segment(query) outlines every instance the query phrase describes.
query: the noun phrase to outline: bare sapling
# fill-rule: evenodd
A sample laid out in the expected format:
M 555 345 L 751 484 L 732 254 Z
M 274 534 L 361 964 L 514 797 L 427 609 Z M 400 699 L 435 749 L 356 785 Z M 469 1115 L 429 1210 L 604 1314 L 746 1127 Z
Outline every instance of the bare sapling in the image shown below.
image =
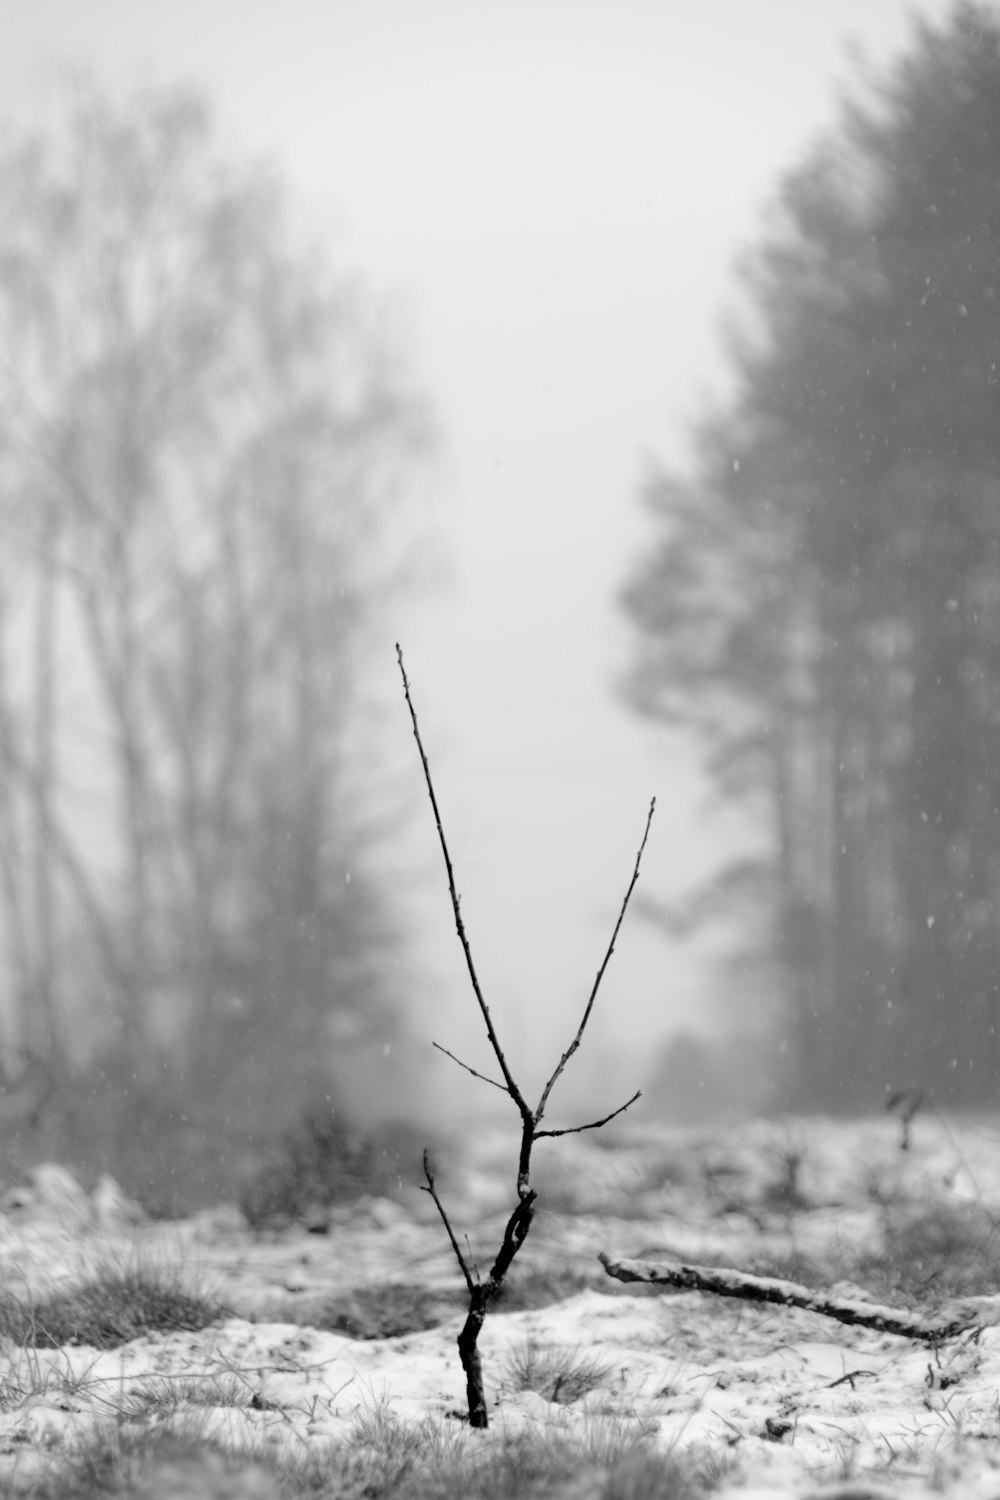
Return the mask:
M 461 904 L 427 756 L 423 744 L 401 650 L 397 642 L 396 651 L 406 699 L 446 869 L 453 914 L 471 985 L 502 1077 L 502 1082 L 477 1071 L 438 1043 L 433 1044 L 468 1073 L 509 1095 L 521 1117 L 521 1138 L 516 1181 L 517 1202 L 508 1219 L 499 1251 L 486 1279 L 481 1278 L 470 1253 L 466 1254 L 460 1246 L 437 1189 L 426 1149 L 423 1158 L 426 1187 L 437 1208 L 469 1292 L 469 1310 L 457 1341 L 466 1383 L 470 1426 L 482 1429 L 489 1427 L 478 1338 L 491 1301 L 495 1298 L 514 1259 L 528 1235 L 536 1208 L 537 1192 L 529 1185 L 532 1149 L 539 1138 L 561 1136 L 600 1128 L 622 1113 L 642 1096 L 638 1090 L 622 1105 L 595 1121 L 557 1129 L 540 1128 L 553 1088 L 580 1045 L 638 878 L 656 802 L 652 798 L 634 868 L 607 948 L 588 997 L 576 1034 L 558 1061 L 542 1092 L 537 1106 L 532 1109 L 515 1080 L 503 1050 L 478 977 L 461 910 Z

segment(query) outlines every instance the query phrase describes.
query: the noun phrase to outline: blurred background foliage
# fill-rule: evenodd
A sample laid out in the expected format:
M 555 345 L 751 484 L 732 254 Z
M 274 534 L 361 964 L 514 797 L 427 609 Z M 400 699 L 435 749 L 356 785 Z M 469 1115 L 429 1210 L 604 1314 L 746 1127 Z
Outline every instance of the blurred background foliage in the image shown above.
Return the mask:
M 698 734 L 722 798 L 750 805 L 768 833 L 683 910 L 653 913 L 674 931 L 737 913 L 740 933 L 728 982 L 735 1027 L 755 964 L 781 997 L 770 1064 L 778 1102 L 805 1109 L 865 1108 L 885 1102 L 887 1091 L 918 1084 L 952 1105 L 995 1104 L 1000 1051 L 1000 19 L 992 6 L 960 3 L 945 24 L 916 23 L 913 44 L 888 75 L 859 83 L 842 105 L 837 125 L 783 182 L 772 226 L 742 268 L 743 307 L 732 334 L 733 395 L 704 419 L 692 475 L 656 474 L 647 487 L 651 544 L 623 593 L 637 643 L 627 694 L 639 712 Z
M 242 1190 L 262 1223 L 372 1182 L 390 1189 L 406 1128 L 362 1131 L 336 1090 L 336 1049 L 387 1044 L 402 1033 L 388 972 L 407 935 L 379 857 L 402 815 L 384 735 L 365 696 L 365 666 L 379 609 L 416 579 L 400 522 L 434 439 L 431 416 L 361 279 L 297 235 L 287 192 L 273 171 L 222 151 L 206 101 L 188 90 L 150 90 L 121 103 L 88 86 L 68 91 L 61 129 L 0 139 L 0 1050 L 5 1153 L 115 1171 L 131 1191 L 168 1213 Z M 697 737 L 723 803 L 746 807 L 762 835 L 681 908 L 646 907 L 674 935 L 722 920 L 736 933 L 724 989 L 733 1027 L 721 1047 L 685 1033 L 650 1068 L 652 1107 L 690 1118 L 769 1103 L 808 1109 L 872 1108 L 907 1086 L 954 1105 L 993 1104 L 1000 1056 L 1000 113 L 1000 20 L 989 6 L 960 2 L 945 23 L 916 22 L 912 44 L 887 74 L 855 83 L 832 130 L 784 180 L 766 236 L 745 258 L 731 334 L 732 392 L 703 418 L 692 471 L 650 477 L 647 542 L 622 593 L 636 648 L 625 693 L 638 713 Z
M 0 144 L 0 893 L 6 1124 L 20 1124 L 41 1075 L 35 1152 L 113 1162 L 140 1194 L 151 1163 L 195 1196 L 215 1197 L 309 1101 L 331 1105 L 328 1021 L 353 1015 L 368 1036 L 395 1028 L 384 977 L 401 938 L 398 916 L 373 874 L 372 857 L 392 825 L 393 793 L 372 757 L 363 678 L 375 610 L 408 580 L 392 542 L 411 473 L 431 443 L 432 420 L 360 279 L 297 238 L 282 182 L 264 167 L 223 153 L 205 100 L 186 90 L 152 90 L 118 102 L 91 86 L 73 87 L 61 127 L 46 138 L 6 135 Z

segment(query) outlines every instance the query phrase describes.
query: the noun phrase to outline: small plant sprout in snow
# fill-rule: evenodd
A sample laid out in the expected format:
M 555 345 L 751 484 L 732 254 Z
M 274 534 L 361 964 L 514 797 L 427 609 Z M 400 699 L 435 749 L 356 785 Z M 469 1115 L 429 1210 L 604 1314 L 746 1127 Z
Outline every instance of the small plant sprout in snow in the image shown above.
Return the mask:
M 655 798 L 651 801 L 634 867 L 608 947 L 591 988 L 577 1032 L 554 1068 L 533 1110 L 515 1080 L 502 1048 L 480 984 L 462 915 L 451 859 L 401 651 L 397 643 L 396 652 L 406 700 L 444 860 L 455 923 L 470 981 L 503 1081 L 487 1077 L 435 1043 L 464 1070 L 508 1095 L 521 1116 L 521 1141 L 516 1180 L 517 1203 L 510 1214 L 497 1257 L 484 1282 L 460 1246 L 436 1188 L 427 1152 L 423 1153 L 426 1185 L 440 1215 L 469 1292 L 469 1312 L 458 1338 L 459 1353 L 466 1376 L 469 1422 L 475 1429 L 489 1426 L 478 1341 L 487 1310 L 531 1227 L 537 1194 L 530 1186 L 531 1155 L 535 1140 L 599 1128 L 628 1108 L 640 1097 L 638 1090 L 628 1101 L 596 1121 L 561 1129 L 539 1129 L 551 1094 L 569 1061 L 579 1047 L 640 872 L 640 867 L 655 807 Z

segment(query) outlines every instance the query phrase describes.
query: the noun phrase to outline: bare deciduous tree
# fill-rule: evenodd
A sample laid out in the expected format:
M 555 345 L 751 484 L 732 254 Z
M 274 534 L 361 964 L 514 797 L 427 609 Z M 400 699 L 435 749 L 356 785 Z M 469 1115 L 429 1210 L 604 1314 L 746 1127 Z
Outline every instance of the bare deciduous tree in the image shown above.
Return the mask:
M 0 942 L 17 979 L 24 1012 L 9 1019 L 14 1042 L 69 1051 L 82 1026 L 125 1047 L 141 1075 L 157 1068 L 165 1048 L 189 1074 L 213 1067 L 233 1038 L 220 997 L 239 991 L 241 1035 L 256 1036 L 263 1057 L 279 1007 L 281 1027 L 313 1056 L 323 1008 L 349 1001 L 358 959 L 342 904 L 343 863 L 365 858 L 347 807 L 347 756 L 370 620 L 395 564 L 385 537 L 409 466 L 429 438 L 429 420 L 354 279 L 296 243 L 280 183 L 258 164 L 241 165 L 219 154 L 206 104 L 190 91 L 149 92 L 123 104 L 84 88 L 61 135 L 0 144 L 0 518 L 6 567 L 0 580 Z M 68 994 L 66 953 L 86 954 Z M 90 970 L 90 1016 L 79 981 Z

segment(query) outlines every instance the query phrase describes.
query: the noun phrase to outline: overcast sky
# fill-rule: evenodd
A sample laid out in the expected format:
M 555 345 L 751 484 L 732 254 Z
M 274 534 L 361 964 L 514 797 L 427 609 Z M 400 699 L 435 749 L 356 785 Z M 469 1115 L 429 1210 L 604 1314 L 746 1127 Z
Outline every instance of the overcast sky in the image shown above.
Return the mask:
M 232 145 L 270 156 L 292 182 L 306 223 L 382 292 L 437 419 L 442 445 L 430 486 L 450 573 L 424 602 L 389 612 L 377 672 L 388 701 L 399 696 L 392 642 L 401 638 L 434 766 L 479 971 L 514 1064 L 532 1090 L 569 1038 L 607 942 L 653 793 L 659 801 L 642 884 L 647 894 L 683 891 L 707 865 L 722 840 L 691 759 L 624 711 L 614 693 L 629 647 L 615 597 L 647 536 L 637 495 L 653 462 L 683 463 L 692 419 L 725 377 L 720 321 L 734 294 L 733 264 L 762 229 L 780 177 L 832 115 L 838 86 L 851 76 L 849 42 L 878 63 L 906 42 L 913 7 L 894 0 L 340 0 L 0 0 L 0 97 L 9 116 L 35 120 L 56 108 L 55 67 L 82 64 L 110 86 L 189 79 L 211 91 Z M 679 1024 L 706 1025 L 719 1008 L 705 965 L 636 921 L 625 927 L 572 1092 L 606 1097 L 648 1069 L 657 1042 Z M 422 931 L 419 980 L 406 987 L 414 1034 L 442 1041 L 481 1067 L 487 1063 L 482 1024 L 471 1009 L 428 811 L 409 852 L 430 874 L 414 912 Z M 418 1060 L 433 1084 L 463 1100 L 475 1084 L 430 1050 Z M 924 14 L 944 14 L 942 0 L 927 0 Z M 400 699 L 399 735 L 409 734 Z

